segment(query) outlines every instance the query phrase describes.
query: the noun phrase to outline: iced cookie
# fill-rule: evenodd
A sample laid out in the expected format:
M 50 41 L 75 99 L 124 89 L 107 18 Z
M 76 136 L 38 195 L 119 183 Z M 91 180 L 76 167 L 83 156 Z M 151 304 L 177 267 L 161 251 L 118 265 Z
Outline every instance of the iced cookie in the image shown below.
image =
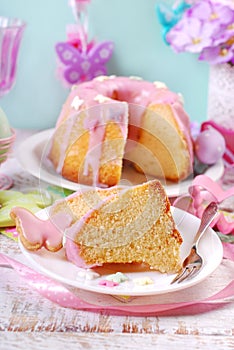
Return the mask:
M 39 218 L 27 209 L 20 207 L 15 207 L 11 210 L 10 214 L 12 218 L 15 222 L 17 231 L 19 234 L 20 239 L 25 248 L 29 250 L 37 250 L 44 247 L 48 250 L 53 252 L 57 251 L 62 248 L 63 234 L 65 228 L 69 226 L 72 221 L 72 217 L 66 213 L 61 212 L 50 218 L 46 220 L 43 220 Z

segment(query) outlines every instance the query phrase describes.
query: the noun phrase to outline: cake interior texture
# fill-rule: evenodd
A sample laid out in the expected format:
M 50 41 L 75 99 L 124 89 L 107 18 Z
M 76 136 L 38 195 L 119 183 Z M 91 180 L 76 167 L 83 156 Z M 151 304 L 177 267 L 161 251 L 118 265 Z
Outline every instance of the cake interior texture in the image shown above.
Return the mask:
M 50 214 L 52 215 L 60 210 L 66 210 L 73 215 L 73 223 L 66 231 L 66 238 L 74 241 L 78 248 L 80 257 L 89 265 L 98 265 L 108 263 L 136 263 L 148 265 L 150 269 L 154 269 L 163 272 L 176 272 L 181 268 L 180 249 L 182 241 L 180 234 L 176 228 L 170 209 L 170 204 L 166 194 L 161 184 L 158 180 L 153 180 L 140 185 L 123 190 L 119 188 L 115 188 L 104 190 L 91 190 L 75 196 L 54 206 Z

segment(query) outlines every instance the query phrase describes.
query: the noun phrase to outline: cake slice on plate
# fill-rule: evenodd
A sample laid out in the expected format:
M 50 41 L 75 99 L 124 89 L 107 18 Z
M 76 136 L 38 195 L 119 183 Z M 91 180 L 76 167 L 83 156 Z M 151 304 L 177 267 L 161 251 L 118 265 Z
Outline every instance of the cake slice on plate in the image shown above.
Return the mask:
M 182 238 L 176 228 L 170 209 L 170 203 L 162 185 L 158 180 L 153 180 L 137 186 L 122 190 L 119 188 L 93 190 L 82 194 L 75 194 L 66 201 L 67 210 L 73 214 L 73 224 L 65 230 L 66 241 L 65 245 L 67 258 L 76 264 L 81 267 L 87 267 L 109 263 L 142 263 L 147 264 L 150 268 L 163 272 L 173 272 L 177 271 L 181 268 L 180 253 L 180 247 L 182 242 Z M 65 204 L 59 203 L 52 208 L 51 215 L 57 212 Z
M 94 189 L 78 192 L 67 198 L 58 201 L 50 209 L 48 221 L 58 229 L 52 231 L 62 239 L 61 231 L 63 231 L 63 240 L 67 259 L 83 269 L 110 263 L 135 263 L 148 265 L 149 268 L 165 273 L 175 273 L 181 268 L 180 249 L 182 242 L 181 234 L 177 231 L 170 209 L 170 203 L 163 187 L 158 180 L 154 180 L 126 189 L 114 187 L 109 189 Z M 24 218 L 34 215 L 29 212 L 23 212 L 13 207 L 12 216 L 16 222 L 18 232 L 26 238 L 28 243 L 30 235 L 28 232 L 35 230 L 43 235 L 45 243 L 47 239 L 43 227 L 50 227 L 40 220 L 31 227 L 23 224 L 30 221 Z M 46 243 L 40 246 L 47 248 Z

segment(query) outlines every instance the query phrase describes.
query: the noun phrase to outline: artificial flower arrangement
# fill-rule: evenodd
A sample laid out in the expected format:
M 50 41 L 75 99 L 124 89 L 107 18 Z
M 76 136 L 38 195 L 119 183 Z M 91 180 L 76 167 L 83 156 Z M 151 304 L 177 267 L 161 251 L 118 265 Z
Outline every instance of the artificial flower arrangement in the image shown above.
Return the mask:
M 163 29 L 163 38 L 166 43 L 171 46 L 176 53 L 185 52 L 190 52 L 198 55 L 198 59 L 208 62 L 214 68 L 221 67 L 226 68 L 221 71 L 233 71 L 234 61 L 234 0 L 177 0 L 170 6 L 164 2 L 160 2 L 156 7 L 156 12 Z M 226 147 L 226 151 L 224 155 L 225 165 L 234 167 L 234 136 L 233 109 L 229 108 L 231 99 L 229 98 L 232 94 L 232 88 L 225 84 L 233 81 L 231 77 L 219 79 L 211 87 L 216 91 L 210 90 L 210 95 L 215 102 L 214 107 L 211 105 L 208 117 L 209 120 L 201 125 L 201 136 L 203 141 L 207 139 L 204 133 L 206 129 L 215 129 L 224 136 Z M 221 95 L 218 89 L 223 83 L 223 79 L 225 83 Z M 225 97 L 224 102 L 220 100 Z M 228 91 L 224 87 L 228 86 Z
M 228 63 L 234 65 L 234 0 L 186 0 L 184 1 L 175 1 L 171 7 L 162 2 L 157 5 L 156 10 L 159 21 L 163 27 L 163 37 L 166 43 L 170 45 L 176 53 L 185 52 L 189 52 L 199 54 L 199 60 L 207 61 L 210 64 L 217 64 Z

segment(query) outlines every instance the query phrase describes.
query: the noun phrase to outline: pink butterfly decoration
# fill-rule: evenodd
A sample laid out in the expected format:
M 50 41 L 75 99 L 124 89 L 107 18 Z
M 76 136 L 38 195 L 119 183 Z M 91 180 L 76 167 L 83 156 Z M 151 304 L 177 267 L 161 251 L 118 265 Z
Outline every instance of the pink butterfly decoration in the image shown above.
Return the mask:
M 55 48 L 59 59 L 62 64 L 61 68 L 62 72 L 62 76 L 65 81 L 68 85 L 72 85 L 81 82 L 90 80 L 98 76 L 107 74 L 107 69 L 105 65 L 108 62 L 112 55 L 114 46 L 113 42 L 110 41 L 100 42 L 101 43 L 96 44 L 92 42 L 87 45 L 87 49 L 83 52 L 80 48 L 80 45 L 74 45 L 74 43 L 66 42 L 61 42 L 56 44 Z

